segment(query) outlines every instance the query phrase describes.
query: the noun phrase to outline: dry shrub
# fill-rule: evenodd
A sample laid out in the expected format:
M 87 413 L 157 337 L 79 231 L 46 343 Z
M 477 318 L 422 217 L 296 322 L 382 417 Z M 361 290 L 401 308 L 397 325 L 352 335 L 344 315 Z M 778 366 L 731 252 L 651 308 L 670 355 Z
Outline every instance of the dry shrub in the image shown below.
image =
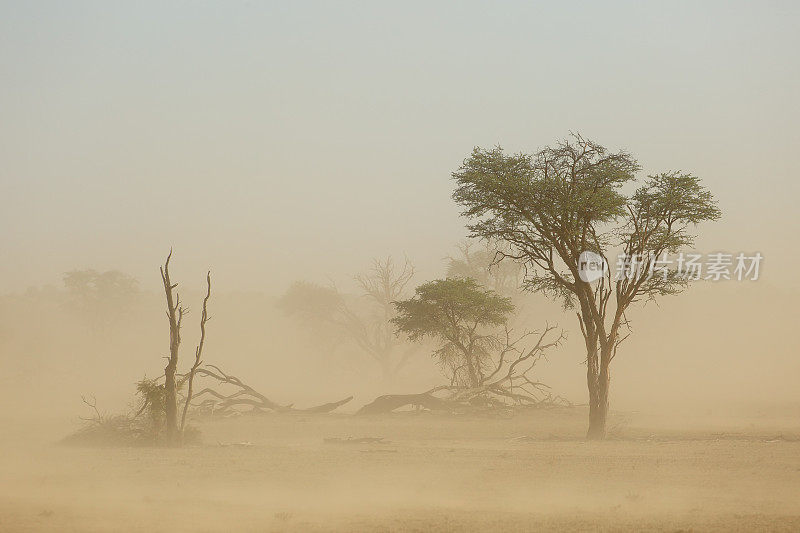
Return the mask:
M 92 409 L 93 415 L 83 419 L 84 423 L 79 429 L 62 440 L 63 444 L 81 446 L 157 446 L 166 444 L 164 428 L 165 413 L 164 386 L 155 380 L 144 378 L 136 384 L 136 403 L 139 407 L 127 414 L 111 414 L 101 413 L 96 406 L 96 400 L 83 397 L 83 402 Z M 201 439 L 201 432 L 193 426 L 187 426 L 183 433 L 182 444 L 198 444 Z

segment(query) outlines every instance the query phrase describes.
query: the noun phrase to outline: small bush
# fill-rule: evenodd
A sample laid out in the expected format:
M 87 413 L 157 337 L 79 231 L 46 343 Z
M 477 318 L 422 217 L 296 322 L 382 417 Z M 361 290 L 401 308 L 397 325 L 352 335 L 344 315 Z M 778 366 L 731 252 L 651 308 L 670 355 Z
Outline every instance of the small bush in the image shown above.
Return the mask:
M 93 409 L 94 415 L 86 420 L 82 427 L 62 440 L 62 444 L 82 446 L 156 446 L 164 444 L 164 422 L 165 416 L 164 387 L 155 380 L 144 378 L 136 384 L 136 391 L 138 408 L 131 414 L 115 414 L 111 415 L 100 413 L 94 401 L 90 402 L 84 398 L 84 402 Z M 200 430 L 192 426 L 186 426 L 183 435 L 183 444 L 198 444 L 201 440 Z

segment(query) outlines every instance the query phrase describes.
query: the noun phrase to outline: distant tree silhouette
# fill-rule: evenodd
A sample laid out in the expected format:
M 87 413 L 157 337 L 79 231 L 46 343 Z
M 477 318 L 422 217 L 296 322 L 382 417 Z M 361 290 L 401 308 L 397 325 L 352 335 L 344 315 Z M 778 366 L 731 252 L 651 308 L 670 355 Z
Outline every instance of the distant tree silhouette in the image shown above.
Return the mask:
M 92 332 L 96 334 L 104 334 L 123 319 L 141 295 L 138 282 L 135 278 L 122 272 L 114 270 L 101 272 L 91 269 L 69 271 L 63 275 L 63 282 L 68 294 L 68 306 L 86 320 Z
M 334 287 L 327 287 L 304 281 L 294 282 L 277 303 L 288 315 L 296 318 L 312 331 L 329 335 L 334 339 L 352 341 L 359 350 L 380 366 L 384 381 L 391 381 L 412 355 L 412 348 L 396 337 L 391 320 L 396 314 L 392 303 L 402 296 L 415 271 L 413 265 L 407 260 L 401 265 L 396 264 L 389 256 L 385 260 L 375 259 L 369 270 L 354 277 L 361 290 L 359 296 L 365 300 L 366 305 L 355 305 Z

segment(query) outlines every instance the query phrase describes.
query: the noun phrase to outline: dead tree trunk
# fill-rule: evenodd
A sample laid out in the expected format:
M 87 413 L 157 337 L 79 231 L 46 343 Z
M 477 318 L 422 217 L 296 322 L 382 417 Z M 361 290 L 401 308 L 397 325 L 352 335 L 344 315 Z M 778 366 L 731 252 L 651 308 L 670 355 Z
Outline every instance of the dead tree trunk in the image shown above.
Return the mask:
M 211 281 L 210 270 L 207 274 L 207 293 L 203 301 L 202 311 L 200 323 L 201 336 L 196 351 L 196 356 L 195 361 L 188 375 L 188 388 L 182 414 L 180 427 L 181 441 L 183 441 L 187 412 L 193 395 L 193 383 L 196 372 L 202 363 L 201 358 L 205 340 L 206 328 L 206 324 L 210 318 L 207 312 L 207 306 L 211 293 Z
M 177 401 L 177 388 L 175 376 L 177 367 L 179 348 L 181 340 L 180 331 L 184 310 L 180 304 L 180 295 L 173 291 L 177 285 L 171 282 L 169 271 L 169 264 L 172 253 L 171 249 L 164 265 L 160 268 L 167 304 L 167 314 L 169 322 L 170 334 L 169 356 L 165 371 L 165 387 L 164 391 L 165 409 L 165 440 L 168 445 L 174 445 L 178 444 Z

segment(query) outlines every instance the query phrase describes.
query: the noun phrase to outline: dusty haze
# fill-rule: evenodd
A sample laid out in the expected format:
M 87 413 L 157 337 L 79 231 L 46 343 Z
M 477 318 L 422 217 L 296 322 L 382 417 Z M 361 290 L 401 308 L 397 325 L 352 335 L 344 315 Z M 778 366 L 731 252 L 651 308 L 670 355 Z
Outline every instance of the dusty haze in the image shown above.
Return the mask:
M 5 405 L 2 475 L 12 482 L 0 494 L 0 530 L 192 527 L 198 504 L 211 531 L 226 528 L 223 516 L 239 508 L 242 529 L 487 529 L 549 527 L 560 529 L 693 527 L 725 530 L 753 485 L 765 495 L 745 512 L 768 518 L 739 528 L 791 528 L 798 515 L 800 407 L 795 307 L 800 294 L 798 271 L 800 103 L 800 9 L 792 2 L 548 5 L 470 3 L 204 3 L 0 2 L 0 355 L 0 404 Z M 277 302 L 293 281 L 310 280 L 359 299 L 355 277 L 379 257 L 408 258 L 417 268 L 409 288 L 446 274 L 447 259 L 468 233 L 452 198 L 451 174 L 476 145 L 532 152 L 573 131 L 635 155 L 646 173 L 680 168 L 700 176 L 719 202 L 723 218 L 700 228 L 696 251 L 764 254 L 759 281 L 700 282 L 686 293 L 633 309 L 633 334 L 614 363 L 611 405 L 623 441 L 584 449 L 585 353 L 574 313 L 539 295 L 525 297 L 525 327 L 556 323 L 568 332 L 567 343 L 540 365 L 537 376 L 576 406 L 560 418 L 551 413 L 502 421 L 416 419 L 409 413 L 368 423 L 347 415 L 381 394 L 420 392 L 441 383 L 442 376 L 423 346 L 391 382 L 353 346 L 327 344 L 282 312 Z M 173 247 L 173 274 L 189 307 L 181 367 L 190 367 L 207 269 L 212 269 L 214 288 L 205 361 L 220 363 L 278 402 L 305 407 L 354 394 L 354 400 L 333 416 L 203 422 L 204 444 L 187 452 L 151 450 L 65 450 L 52 444 L 76 429 L 87 412 L 80 395 L 93 395 L 104 412 L 123 412 L 132 406 L 135 381 L 162 374 L 169 337 L 158 268 Z M 66 272 L 86 269 L 123 272 L 139 281 L 136 296 L 96 316 L 78 312 L 63 279 Z M 168 500 L 162 460 L 200 494 L 172 523 L 157 520 L 171 511 L 162 501 L 143 519 L 151 498 Z M 382 436 L 396 443 L 389 448 L 343 449 L 322 445 L 324 437 Z M 610 481 L 590 467 L 600 456 L 643 473 L 615 474 Z M 552 492 L 532 487 L 520 473 L 535 470 L 554 483 Z M 473 486 L 485 476 L 510 476 L 511 486 L 488 482 L 489 500 Z M 92 493 L 105 489 L 110 496 L 101 514 L 92 512 Z M 600 488 L 608 481 L 609 497 L 574 492 L 586 482 Z M 702 484 L 710 478 L 712 487 L 733 487 L 727 501 Z M 239 449 L 216 447 L 217 442 L 253 443 L 256 449 Z M 560 522 L 577 508 L 586 522 Z M 653 434 L 660 449 L 636 447 Z M 290 465 L 312 465 L 318 477 Z M 684 519 L 697 506 L 699 521 Z M 259 515 L 264 498 L 274 503 Z

